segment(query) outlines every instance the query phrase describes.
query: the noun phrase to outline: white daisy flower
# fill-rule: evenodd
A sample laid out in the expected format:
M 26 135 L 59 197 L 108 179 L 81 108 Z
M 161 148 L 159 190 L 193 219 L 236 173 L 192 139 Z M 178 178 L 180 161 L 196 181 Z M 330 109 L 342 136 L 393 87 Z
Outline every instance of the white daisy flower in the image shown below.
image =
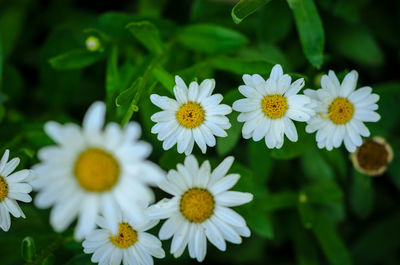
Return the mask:
M 133 218 L 138 221 L 144 218 L 144 208 L 154 200 L 154 195 L 148 184 L 154 185 L 164 177 L 164 172 L 157 166 L 146 159 L 151 152 L 151 146 L 147 143 L 138 140 L 141 133 L 140 126 L 136 123 L 130 123 L 123 129 L 116 123 L 108 123 L 103 131 L 105 116 L 105 104 L 101 102 L 96 102 L 88 110 L 83 121 L 83 129 L 74 124 L 61 124 L 54 122 L 48 122 L 45 126 L 45 131 L 55 142 L 57 146 L 44 147 L 37 153 L 41 163 L 34 167 L 37 177 L 32 183 L 34 189 L 39 190 L 34 203 L 41 208 L 53 207 L 50 214 L 50 223 L 57 232 L 63 231 L 78 217 L 78 221 L 75 231 L 75 238 L 79 240 L 94 229 L 97 215 L 110 216 L 114 215 L 116 206 L 120 207 Z
M 184 165 L 178 164 L 177 170 L 170 170 L 167 175 L 167 179 L 160 183 L 159 187 L 174 197 L 170 199 L 164 199 L 148 208 L 148 217 L 155 219 L 168 219 L 162 226 L 159 233 L 159 239 L 164 240 L 173 237 L 170 251 L 176 257 L 180 256 L 188 245 L 189 254 L 191 258 L 195 258 L 200 262 L 204 260 L 206 252 L 207 239 L 220 250 L 225 251 L 226 247 L 226 241 L 237 244 L 242 242 L 241 236 L 250 237 L 250 231 L 242 217 L 228 207 L 241 205 L 249 202 L 253 199 L 253 194 L 227 190 L 233 187 L 240 178 L 240 174 L 232 174 L 226 175 L 233 162 L 233 157 L 228 157 L 215 169 L 211 172 L 210 164 L 207 160 L 199 167 L 198 163 L 193 155 L 186 157 Z
M 239 90 L 246 98 L 235 101 L 232 108 L 236 111 L 241 112 L 238 117 L 238 122 L 245 122 L 242 130 L 242 134 L 245 139 L 253 138 L 254 141 L 258 141 L 265 137 L 265 142 L 268 148 L 281 148 L 284 142 L 284 134 L 291 142 L 296 142 L 298 138 L 296 127 L 292 120 L 305 122 L 309 120 L 314 113 L 313 108 L 313 104 L 309 97 L 297 94 L 304 85 L 304 80 L 302 77 L 291 84 L 291 78 L 288 74 L 284 74 L 281 66 L 278 64 L 273 67 L 269 78 L 265 81 L 260 75 L 256 74 L 251 76 L 247 74 L 243 75 L 243 80 L 245 85 L 239 86 Z
M 152 103 L 164 110 L 155 114 L 150 118 L 158 124 L 153 126 L 152 133 L 158 134 L 157 138 L 162 141 L 164 150 L 167 150 L 176 144 L 179 153 L 191 154 L 195 141 L 200 148 L 203 154 L 206 152 L 207 146 L 213 147 L 216 143 L 215 136 L 222 137 L 228 136 L 225 130 L 231 127 L 229 120 L 225 115 L 231 113 L 231 107 L 220 103 L 224 97 L 220 94 L 211 95 L 216 85 L 214 79 L 205 79 L 200 85 L 196 82 L 191 82 L 188 88 L 182 79 L 178 75 L 175 78 L 176 85 L 174 89 L 176 100 L 167 97 L 154 94 L 150 97 Z
M 128 218 L 119 214 L 119 216 L 113 216 L 114 220 L 107 220 L 108 218 L 99 217 L 98 222 L 100 228 L 93 231 L 88 235 L 83 243 L 84 252 L 88 254 L 93 253 L 91 261 L 103 265 L 119 265 L 122 263 L 125 265 L 131 264 L 140 265 L 153 265 L 153 256 L 160 259 L 165 257 L 165 253 L 161 246 L 161 242 L 157 237 L 145 232 L 156 225 L 159 221 L 148 221 L 138 226 Z
M 371 134 L 363 122 L 377 122 L 381 116 L 374 111 L 378 109 L 376 102 L 380 99 L 377 94 L 372 94 L 372 87 L 363 87 L 356 90 L 358 73 L 354 70 L 347 74 L 341 84 L 333 71 L 329 71 L 328 75 L 324 75 L 321 80 L 321 89 L 315 90 L 307 89 L 304 93 L 319 103 L 316 109 L 317 114 L 313 118 L 309 120 L 306 130 L 309 134 L 317 131 L 316 140 L 319 148 L 324 148 L 331 150 L 340 146 L 344 142 L 345 146 L 349 152 L 354 152 L 358 146 L 362 145 L 362 140 L 361 136 L 367 137 Z
M 10 212 L 14 217 L 18 218 L 20 217 L 24 218 L 26 217 L 16 201 L 31 202 L 32 198 L 29 194 L 32 190 L 32 186 L 25 182 L 27 182 L 30 175 L 30 170 L 25 169 L 12 173 L 16 169 L 20 162 L 19 158 L 14 158 L 8 162 L 9 154 L 9 150 L 6 150 L 0 162 L 0 226 L 3 231 L 8 231 L 11 225 Z

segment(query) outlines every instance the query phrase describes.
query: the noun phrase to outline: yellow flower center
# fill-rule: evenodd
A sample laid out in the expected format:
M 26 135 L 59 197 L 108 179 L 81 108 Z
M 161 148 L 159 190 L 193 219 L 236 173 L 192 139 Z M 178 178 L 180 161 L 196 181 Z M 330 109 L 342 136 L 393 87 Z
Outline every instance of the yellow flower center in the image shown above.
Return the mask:
M 182 105 L 176 113 L 176 117 L 179 123 L 184 127 L 190 129 L 197 127 L 203 123 L 205 118 L 205 112 L 204 110 L 199 103 L 193 102 L 189 102 L 187 103 Z
M 0 176 L 0 202 L 4 200 L 7 197 L 8 193 L 8 185 L 4 178 Z
M 116 236 L 110 236 L 110 241 L 116 246 L 123 249 L 128 248 L 135 244 L 138 240 L 137 232 L 128 224 L 126 223 L 120 223 L 118 233 Z
M 80 185 L 85 189 L 92 192 L 103 192 L 111 189 L 115 185 L 118 180 L 120 171 L 119 164 L 112 155 L 98 148 L 89 148 L 81 153 L 75 163 L 74 173 Z
M 180 203 L 180 210 L 184 217 L 191 222 L 200 223 L 206 220 L 213 214 L 214 208 L 214 199 L 211 193 L 207 190 L 199 188 L 192 188 L 187 191 L 182 197 Z
M 289 107 L 287 103 L 286 97 L 283 96 L 278 94 L 274 94 L 276 95 L 268 95 L 264 97 L 261 103 L 261 106 L 263 111 L 266 116 L 272 119 L 278 119 L 284 116 Z
M 338 97 L 331 103 L 328 109 L 328 116 L 334 124 L 345 124 L 350 121 L 353 116 L 354 112 L 354 107 L 352 103 L 345 98 L 341 97 Z

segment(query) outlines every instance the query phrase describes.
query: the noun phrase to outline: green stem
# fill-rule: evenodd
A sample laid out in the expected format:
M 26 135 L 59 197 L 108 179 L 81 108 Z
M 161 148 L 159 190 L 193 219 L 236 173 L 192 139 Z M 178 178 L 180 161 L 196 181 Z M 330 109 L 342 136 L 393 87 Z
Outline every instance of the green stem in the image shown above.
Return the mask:
M 121 127 L 124 127 L 129 121 L 132 117 L 134 112 L 138 111 L 137 107 L 137 103 L 138 103 L 140 99 L 144 89 L 149 80 L 148 80 L 151 75 L 153 70 L 160 60 L 160 56 L 154 56 L 144 74 L 141 81 L 138 86 L 137 92 L 132 100 L 129 108 L 125 114 L 121 122 Z

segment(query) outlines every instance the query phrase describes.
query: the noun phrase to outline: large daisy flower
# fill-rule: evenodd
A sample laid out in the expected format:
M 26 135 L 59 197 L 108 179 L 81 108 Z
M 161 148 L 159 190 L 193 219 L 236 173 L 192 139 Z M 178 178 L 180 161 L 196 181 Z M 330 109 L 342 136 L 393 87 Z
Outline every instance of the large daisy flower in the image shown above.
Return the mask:
M 152 133 L 158 134 L 158 139 L 163 142 L 163 147 L 166 151 L 176 144 L 179 153 L 191 154 L 195 141 L 203 153 L 206 153 L 207 146 L 211 147 L 215 146 L 216 142 L 215 136 L 222 137 L 228 136 L 225 130 L 231 127 L 228 119 L 225 115 L 230 114 L 231 108 L 227 105 L 220 103 L 224 97 L 220 94 L 211 95 L 215 87 L 215 81 L 212 79 L 206 79 L 200 85 L 196 82 L 191 82 L 188 88 L 182 79 L 178 76 L 175 77 L 176 85 L 174 89 L 176 100 L 167 97 L 154 94 L 150 98 L 152 103 L 164 110 L 155 114 L 150 118 L 158 124 L 153 126 Z
M 228 207 L 242 205 L 252 200 L 253 194 L 227 190 L 234 186 L 241 176 L 237 174 L 226 175 L 233 162 L 233 157 L 228 157 L 215 169 L 211 172 L 209 161 L 205 161 L 200 167 L 194 156 L 190 155 L 185 160 L 184 165 L 178 164 L 176 169 L 168 172 L 167 179 L 159 184 L 160 188 L 174 196 L 170 199 L 164 199 L 148 208 L 148 217 L 155 219 L 168 219 L 162 226 L 158 237 L 163 240 L 173 237 L 171 247 L 171 252 L 175 257 L 179 257 L 188 245 L 190 257 L 202 261 L 205 257 L 206 253 L 207 239 L 220 250 L 224 251 L 226 247 L 226 241 L 237 244 L 241 244 L 241 236 L 250 237 L 250 231 L 242 217 Z
M 8 162 L 9 156 L 9 150 L 6 150 L 0 162 L 0 226 L 3 231 L 8 231 L 11 225 L 10 212 L 14 217 L 18 218 L 20 217 L 24 218 L 26 217 L 16 201 L 31 202 L 32 198 L 29 194 L 32 190 L 32 186 L 25 182 L 27 182 L 30 175 L 30 170 L 25 169 L 12 173 L 16 169 L 20 162 L 19 158 L 14 158 Z
M 116 206 L 120 206 L 128 214 L 136 220 L 144 219 L 143 210 L 154 199 L 154 195 L 148 184 L 154 184 L 163 178 L 164 173 L 154 164 L 146 160 L 151 151 L 151 145 L 138 140 L 141 132 L 140 126 L 136 123 L 129 123 L 124 129 L 115 123 L 108 123 L 103 131 L 105 115 L 105 105 L 101 102 L 95 102 L 88 110 L 83 121 L 83 129 L 74 124 L 61 125 L 55 122 L 48 122 L 45 126 L 46 133 L 54 140 L 57 145 L 43 148 L 37 153 L 41 163 L 33 167 L 38 177 L 31 183 L 38 192 L 34 203 L 41 208 L 47 208 L 53 206 L 50 216 L 50 223 L 56 231 L 64 231 L 77 217 L 78 219 L 75 235 L 76 239 L 81 239 L 95 228 L 96 216 L 100 214 L 105 216 L 114 215 Z
M 338 147 L 344 142 L 345 146 L 349 152 L 354 152 L 358 146 L 362 145 L 362 140 L 361 136 L 367 137 L 371 134 L 363 122 L 377 122 L 381 116 L 374 111 L 378 109 L 376 102 L 380 99 L 378 95 L 372 93 L 372 87 L 364 87 L 356 89 L 358 73 L 354 70 L 347 74 L 341 84 L 333 71 L 329 71 L 328 75 L 324 75 L 321 80 L 321 89 L 316 90 L 306 89 L 305 94 L 318 102 L 317 113 L 313 118 L 309 120 L 306 130 L 309 134 L 317 131 L 316 140 L 319 148 L 324 148 L 331 150 Z
M 243 75 L 244 85 L 239 86 L 239 90 L 246 98 L 235 101 L 232 108 L 236 111 L 241 112 L 238 117 L 238 122 L 245 122 L 242 130 L 242 134 L 245 139 L 253 138 L 254 141 L 258 141 L 265 137 L 265 142 L 268 148 L 281 148 L 284 142 L 284 134 L 291 142 L 296 142 L 298 138 L 296 127 L 292 120 L 306 122 L 314 114 L 312 102 L 309 97 L 297 94 L 304 85 L 304 78 L 299 79 L 292 83 L 289 75 L 283 73 L 282 67 L 278 64 L 273 67 L 269 78 L 265 81 L 260 75 L 256 74 L 251 76 L 247 74 Z
M 99 217 L 98 224 L 100 228 L 93 231 L 86 237 L 83 243 L 84 252 L 89 254 L 93 253 L 91 261 L 103 265 L 119 265 L 122 263 L 125 265 L 131 264 L 140 265 L 153 265 L 153 256 L 157 258 L 164 258 L 165 253 L 161 246 L 161 242 L 157 237 L 145 232 L 156 225 L 159 221 L 148 221 L 138 225 L 120 213 L 114 216 Z M 114 220 L 106 220 L 111 218 Z

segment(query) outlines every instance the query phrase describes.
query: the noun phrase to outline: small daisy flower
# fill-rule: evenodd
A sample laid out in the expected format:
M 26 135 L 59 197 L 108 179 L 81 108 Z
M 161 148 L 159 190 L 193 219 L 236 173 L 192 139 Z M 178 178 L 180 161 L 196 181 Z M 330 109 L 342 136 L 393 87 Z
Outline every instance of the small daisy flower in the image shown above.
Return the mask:
M 378 176 L 383 174 L 386 170 L 388 165 L 393 159 L 393 151 L 391 147 L 384 138 L 380 137 L 372 137 L 374 138 L 367 139 L 363 141 L 362 145 L 357 148 L 355 152 L 350 155 L 351 160 L 355 168 L 361 173 L 371 176 Z
M 10 212 L 14 217 L 18 218 L 20 217 L 24 218 L 26 217 L 16 201 L 31 202 L 32 198 L 29 194 L 32 190 L 32 186 L 25 182 L 27 182 L 30 175 L 30 170 L 25 169 L 12 173 L 16 168 L 19 164 L 20 161 L 19 158 L 14 158 L 8 162 L 9 156 L 9 150 L 6 150 L 0 162 L 0 226 L 3 231 L 8 231 L 10 227 L 11 223 L 10 216 Z
M 233 157 L 228 157 L 211 173 L 210 162 L 206 161 L 199 167 L 198 163 L 194 156 L 190 155 L 185 160 L 184 165 L 178 164 L 177 169 L 168 171 L 167 179 L 160 183 L 159 187 L 174 197 L 170 199 L 164 199 L 148 208 L 149 217 L 155 219 L 168 219 L 162 226 L 159 233 L 159 239 L 164 240 L 173 237 L 170 251 L 176 257 L 181 256 L 188 244 L 190 258 L 195 258 L 200 262 L 204 260 L 206 253 L 207 239 L 221 251 L 226 251 L 226 241 L 237 244 L 242 242 L 241 236 L 250 237 L 250 231 L 244 219 L 229 207 L 241 205 L 249 202 L 253 199 L 253 194 L 227 190 L 234 186 L 241 176 L 237 174 L 226 175 L 233 162 Z
M 344 142 L 346 149 L 350 152 L 354 152 L 358 146 L 362 145 L 362 140 L 361 136 L 367 137 L 371 134 L 363 122 L 375 122 L 380 119 L 380 115 L 375 112 L 379 107 L 376 103 L 379 99 L 378 94 L 372 94 L 372 88 L 368 87 L 364 87 L 356 89 L 358 73 L 354 70 L 347 74 L 341 84 L 333 71 L 329 71 L 328 75 L 324 75 L 321 80 L 321 89 L 316 90 L 306 89 L 304 93 L 314 100 L 318 102 L 316 109 L 317 114 L 309 120 L 306 129 L 309 134 L 317 131 L 316 140 L 319 148 L 326 148 L 328 151 L 338 147 Z
M 35 204 L 40 208 L 47 208 L 53 206 L 50 215 L 50 223 L 57 232 L 63 231 L 78 217 L 78 221 L 75 231 L 75 238 L 80 240 L 95 228 L 96 217 L 100 214 L 104 216 L 111 216 L 115 214 L 115 208 L 119 206 L 136 220 L 144 219 L 144 208 L 154 200 L 154 194 L 148 185 L 154 185 L 165 176 L 163 171 L 157 166 L 146 159 L 151 152 L 151 146 L 147 143 L 138 140 L 141 133 L 140 126 L 136 123 L 129 123 L 124 129 L 115 123 L 108 123 L 103 131 L 105 115 L 105 104 L 101 102 L 95 102 L 88 110 L 83 121 L 83 129 L 74 124 L 61 125 L 55 122 L 48 122 L 45 126 L 46 133 L 54 140 L 57 145 L 43 148 L 37 153 L 41 162 L 33 168 L 38 176 L 31 184 L 38 193 L 35 199 Z
M 296 142 L 298 138 L 297 130 L 292 120 L 306 122 L 314 114 L 312 102 L 309 97 L 297 94 L 304 85 L 304 78 L 299 79 L 292 83 L 290 75 L 284 74 L 281 66 L 278 64 L 273 67 L 269 78 L 265 81 L 260 75 L 256 74 L 251 76 L 247 74 L 243 75 L 244 85 L 239 86 L 239 92 L 247 98 L 237 100 L 232 104 L 235 111 L 241 112 L 238 117 L 238 122 L 245 122 L 242 130 L 242 134 L 245 139 L 253 138 L 254 141 L 258 141 L 265 137 L 265 142 L 268 148 L 281 148 L 284 142 L 284 134 L 291 142 Z
M 137 225 L 128 218 L 119 213 L 119 216 L 113 216 L 114 220 L 107 221 L 110 217 L 107 218 L 99 217 L 98 222 L 100 228 L 93 231 L 88 235 L 83 243 L 84 252 L 88 254 L 93 253 L 91 260 L 93 262 L 106 265 L 134 264 L 139 265 L 153 265 L 153 256 L 160 259 L 165 257 L 165 253 L 161 246 L 161 242 L 157 237 L 145 232 L 155 226 L 159 221 L 148 221 L 139 225 Z
M 176 144 L 179 153 L 191 154 L 195 142 L 200 148 L 203 154 L 206 152 L 207 146 L 211 147 L 215 146 L 216 142 L 215 136 L 222 137 L 228 136 L 225 130 L 231 127 L 229 119 L 225 116 L 231 112 L 231 108 L 227 105 L 220 103 L 224 97 L 220 94 L 211 95 L 215 87 L 215 81 L 212 79 L 205 79 L 200 85 L 196 82 L 191 82 L 188 88 L 182 79 L 178 75 L 175 78 L 176 85 L 174 89 L 176 100 L 167 97 L 154 94 L 150 96 L 151 102 L 162 109 L 162 111 L 154 114 L 151 119 L 158 124 L 153 126 L 152 133 L 158 134 L 157 138 L 162 141 L 164 150 L 167 150 Z

